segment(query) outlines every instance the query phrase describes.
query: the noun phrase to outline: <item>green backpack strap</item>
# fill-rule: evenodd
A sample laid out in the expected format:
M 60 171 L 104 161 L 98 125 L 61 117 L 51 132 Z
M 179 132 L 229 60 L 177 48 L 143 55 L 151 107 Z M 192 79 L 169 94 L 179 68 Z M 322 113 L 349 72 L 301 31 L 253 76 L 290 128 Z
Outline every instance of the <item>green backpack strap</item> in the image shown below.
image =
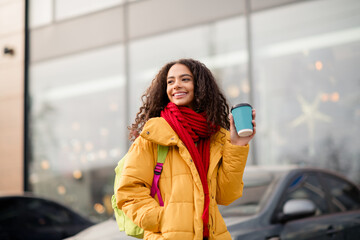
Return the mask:
M 157 163 L 161 163 L 164 164 L 165 162 L 166 157 L 168 152 L 168 148 L 170 147 L 166 146 L 158 145 L 158 150 Z

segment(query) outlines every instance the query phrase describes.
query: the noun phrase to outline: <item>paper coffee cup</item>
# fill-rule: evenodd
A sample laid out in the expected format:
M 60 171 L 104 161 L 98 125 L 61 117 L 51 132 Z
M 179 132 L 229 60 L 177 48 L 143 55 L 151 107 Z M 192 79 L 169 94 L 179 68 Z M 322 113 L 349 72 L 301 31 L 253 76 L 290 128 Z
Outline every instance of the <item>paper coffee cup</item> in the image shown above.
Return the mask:
M 231 113 L 232 113 L 238 135 L 241 137 L 245 137 L 249 136 L 253 134 L 252 115 L 252 107 L 250 104 L 246 103 L 239 103 L 241 104 L 234 105 L 231 109 Z

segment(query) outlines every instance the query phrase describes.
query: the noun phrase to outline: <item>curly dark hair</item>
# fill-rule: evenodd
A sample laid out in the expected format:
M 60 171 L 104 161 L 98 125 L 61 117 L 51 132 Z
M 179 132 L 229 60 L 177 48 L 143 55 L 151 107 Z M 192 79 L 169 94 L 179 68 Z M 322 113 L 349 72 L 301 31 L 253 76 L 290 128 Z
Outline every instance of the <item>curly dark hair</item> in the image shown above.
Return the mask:
M 135 121 L 128 129 L 130 130 L 129 137 L 130 140 L 134 140 L 140 133 L 144 125 L 150 118 L 159 117 L 162 110 L 166 107 L 169 102 L 166 90 L 167 88 L 167 75 L 170 68 L 176 64 L 182 64 L 188 67 L 194 78 L 194 97 L 193 108 L 198 112 L 206 111 L 207 115 L 207 121 L 229 130 L 230 124 L 228 117 L 229 111 L 229 107 L 226 99 L 219 88 L 214 77 L 209 69 L 202 63 L 193 59 L 180 59 L 176 61 L 170 62 L 163 66 L 152 82 L 150 86 L 141 97 L 143 104 L 136 116 Z

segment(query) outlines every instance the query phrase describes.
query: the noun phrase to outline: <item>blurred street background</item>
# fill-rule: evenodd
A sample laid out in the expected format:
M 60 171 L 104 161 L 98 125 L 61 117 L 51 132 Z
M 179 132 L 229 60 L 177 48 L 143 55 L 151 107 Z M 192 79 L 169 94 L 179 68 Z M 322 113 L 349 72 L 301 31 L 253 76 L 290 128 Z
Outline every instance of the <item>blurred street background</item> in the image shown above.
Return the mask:
M 113 192 L 114 168 L 130 146 L 127 128 L 133 121 L 141 103 L 141 95 L 159 70 L 166 62 L 182 58 L 194 58 L 206 64 L 215 75 L 230 104 L 249 102 L 257 111 L 257 134 L 252 143 L 248 165 L 296 165 L 323 168 L 339 172 L 360 185 L 360 0 L 119 0 L 0 0 L 0 192 L 30 192 L 59 202 L 83 214 L 94 222 L 103 221 L 113 215 L 110 199 Z

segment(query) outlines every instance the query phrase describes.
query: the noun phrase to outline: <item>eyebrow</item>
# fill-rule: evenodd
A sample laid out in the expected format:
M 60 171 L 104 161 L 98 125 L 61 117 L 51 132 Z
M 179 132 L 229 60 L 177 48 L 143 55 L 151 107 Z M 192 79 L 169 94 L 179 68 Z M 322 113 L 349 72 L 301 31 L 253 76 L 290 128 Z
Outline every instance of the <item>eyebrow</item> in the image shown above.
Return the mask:
M 187 76 L 193 78 L 193 76 L 189 74 L 184 74 L 180 75 L 180 77 L 184 77 Z M 172 78 L 176 78 L 174 76 L 171 76 L 167 77 L 167 79 Z

